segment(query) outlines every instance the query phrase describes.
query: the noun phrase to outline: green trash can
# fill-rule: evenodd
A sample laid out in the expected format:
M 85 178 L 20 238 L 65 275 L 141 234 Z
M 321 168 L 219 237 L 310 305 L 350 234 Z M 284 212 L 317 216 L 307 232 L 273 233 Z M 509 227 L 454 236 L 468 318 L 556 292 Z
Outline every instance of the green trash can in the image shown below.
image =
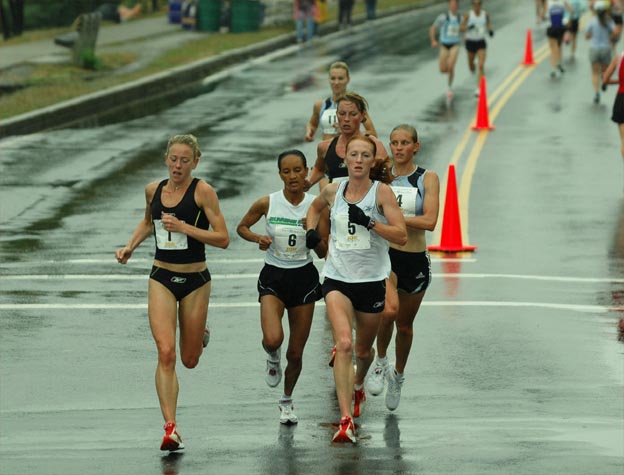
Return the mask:
M 198 0 L 197 17 L 197 30 L 204 31 L 219 31 L 222 11 L 222 0 Z
M 243 32 L 258 31 L 260 26 L 261 9 L 260 0 L 231 0 L 231 23 L 230 32 Z

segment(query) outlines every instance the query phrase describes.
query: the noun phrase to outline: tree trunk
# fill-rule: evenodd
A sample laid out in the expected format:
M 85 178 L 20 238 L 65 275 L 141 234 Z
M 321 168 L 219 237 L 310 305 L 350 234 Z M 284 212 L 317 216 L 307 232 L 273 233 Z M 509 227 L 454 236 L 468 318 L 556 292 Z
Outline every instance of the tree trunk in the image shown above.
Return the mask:
M 2 26 L 3 37 L 5 41 L 11 37 L 10 25 L 7 18 L 4 6 L 4 0 L 0 0 L 0 22 Z
M 9 0 L 10 10 L 11 8 L 12 26 L 12 32 L 17 36 L 21 35 L 23 31 L 23 22 L 24 14 L 23 16 L 24 8 L 24 0 Z

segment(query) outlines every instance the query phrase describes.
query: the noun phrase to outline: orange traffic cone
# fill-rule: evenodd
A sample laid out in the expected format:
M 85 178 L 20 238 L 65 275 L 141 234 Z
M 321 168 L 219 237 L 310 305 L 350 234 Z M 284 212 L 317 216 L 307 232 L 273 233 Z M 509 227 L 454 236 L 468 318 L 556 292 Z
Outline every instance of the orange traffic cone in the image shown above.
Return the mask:
M 474 126 L 472 126 L 472 130 L 492 130 L 496 127 L 490 125 L 488 115 L 487 101 L 486 92 L 486 81 L 485 76 L 481 76 L 478 103 L 477 109 L 476 122 Z
M 526 41 L 525 54 L 524 60 L 521 64 L 525 66 L 531 66 L 536 65 L 533 58 L 532 43 L 532 35 L 530 27 L 527 31 Z
M 444 212 L 441 235 L 441 243 L 437 246 L 428 246 L 428 250 L 435 251 L 451 252 L 472 251 L 477 250 L 477 246 L 471 246 L 463 245 L 462 240 L 461 224 L 459 212 L 455 171 L 455 167 L 451 163 L 448 170 L 448 177 Z

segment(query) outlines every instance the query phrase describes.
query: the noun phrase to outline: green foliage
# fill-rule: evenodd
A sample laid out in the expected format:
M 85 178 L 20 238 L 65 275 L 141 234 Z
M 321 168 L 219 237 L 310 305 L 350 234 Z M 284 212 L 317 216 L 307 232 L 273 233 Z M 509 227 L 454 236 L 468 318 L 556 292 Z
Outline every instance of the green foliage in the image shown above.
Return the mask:
M 81 64 L 84 69 L 93 70 L 97 70 L 101 69 L 102 65 L 101 60 L 97 57 L 92 49 L 86 49 L 81 52 L 80 59 Z

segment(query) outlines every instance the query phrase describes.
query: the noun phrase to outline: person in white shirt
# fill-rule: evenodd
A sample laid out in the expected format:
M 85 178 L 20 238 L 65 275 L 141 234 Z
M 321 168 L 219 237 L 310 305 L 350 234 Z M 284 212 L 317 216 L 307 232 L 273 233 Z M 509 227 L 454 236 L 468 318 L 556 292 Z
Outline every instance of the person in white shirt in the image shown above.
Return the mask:
M 353 418 L 361 415 L 364 408 L 365 398 L 364 379 L 374 357 L 373 345 L 385 303 L 385 282 L 390 273 L 389 242 L 404 245 L 407 241 L 405 222 L 394 193 L 386 183 L 391 181 L 388 159 L 382 160 L 376 159 L 376 142 L 369 137 L 359 135 L 350 139 L 346 146 L 345 162 L 348 170 L 348 179 L 342 182 L 329 184 L 312 203 L 307 215 L 309 245 L 314 245 L 315 229 L 325 209 L 330 209 L 330 236 L 328 256 L 324 269 L 323 293 L 336 347 L 333 371 L 341 417 L 339 429 L 333 436 L 333 442 L 356 442 Z M 354 371 L 352 360 L 355 349 L 358 371 Z M 356 333 L 355 343 L 352 334 L 353 325 Z M 354 400 L 353 412 L 350 406 Z
M 286 356 L 288 363 L 285 372 L 283 394 L 279 401 L 281 424 L 294 424 L 298 422 L 292 399 L 292 394 L 302 369 L 303 352 L 309 335 L 316 301 L 322 297 L 318 271 L 313 263 L 310 250 L 306 245 L 305 216 L 315 196 L 303 191 L 308 169 L 305 156 L 300 150 L 287 150 L 278 156 L 279 175 L 284 184 L 283 189 L 262 197 L 255 201 L 237 226 L 237 233 L 244 239 L 258 244 L 258 248 L 265 252 L 265 264 L 259 276 L 257 286 L 259 294 L 262 335 L 262 345 L 267 354 L 265 381 L 271 387 L 276 387 L 282 379 L 281 348 L 284 337 L 282 322 L 284 311 L 287 310 L 290 332 Z M 326 212 L 324 218 L 319 220 L 319 236 L 323 236 L 313 247 L 318 257 L 323 258 L 327 250 L 328 218 Z M 250 228 L 265 216 L 265 233 L 256 233 Z

